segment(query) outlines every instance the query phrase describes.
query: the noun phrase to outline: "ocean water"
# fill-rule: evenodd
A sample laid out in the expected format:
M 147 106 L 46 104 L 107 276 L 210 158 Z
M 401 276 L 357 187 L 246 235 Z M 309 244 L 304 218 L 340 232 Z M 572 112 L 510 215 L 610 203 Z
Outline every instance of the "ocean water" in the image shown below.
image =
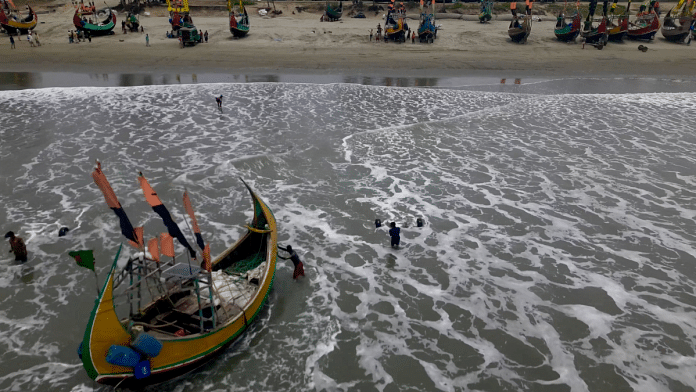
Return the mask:
M 239 178 L 246 180 L 272 208 L 279 223 L 279 243 L 294 246 L 305 264 L 307 277 L 293 282 L 291 262 L 280 262 L 273 291 L 264 312 L 242 338 L 205 367 L 149 391 L 645 391 L 695 391 L 696 297 L 696 201 L 696 136 L 693 131 L 696 91 L 693 80 L 534 80 L 516 85 L 493 78 L 458 82 L 396 83 L 407 87 L 361 84 L 361 80 L 336 83 L 272 82 L 42 88 L 0 92 L 0 230 L 13 230 L 26 240 L 30 261 L 17 265 L 4 242 L 0 250 L 0 391 L 108 391 L 88 379 L 76 352 L 95 298 L 95 276 L 67 256 L 68 250 L 94 249 L 100 284 L 122 239 L 115 217 L 89 175 L 98 159 L 134 225 L 144 225 L 148 239 L 165 229 L 145 201 L 135 178 L 141 170 L 182 227 L 186 228 L 180 197 L 188 189 L 202 230 L 215 255 L 237 238 L 251 215 L 251 202 Z M 375 219 L 402 226 L 401 248 L 391 249 L 386 227 L 375 228 Z M 224 95 L 223 109 L 218 111 L 213 97 Z M 61 226 L 70 227 L 67 237 L 57 237 Z

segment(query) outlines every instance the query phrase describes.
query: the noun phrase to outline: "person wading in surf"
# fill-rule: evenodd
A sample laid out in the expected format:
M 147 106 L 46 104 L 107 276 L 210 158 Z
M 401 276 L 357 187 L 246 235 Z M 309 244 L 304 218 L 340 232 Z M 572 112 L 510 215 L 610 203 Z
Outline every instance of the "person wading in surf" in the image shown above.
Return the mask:
M 16 237 L 12 231 L 10 231 L 5 234 L 4 238 L 9 238 L 9 243 L 11 247 L 10 252 L 15 254 L 15 261 L 27 262 L 27 252 L 26 247 L 22 238 L 20 237 Z
M 391 237 L 391 246 L 394 248 L 398 248 L 398 247 L 400 243 L 400 228 L 396 227 L 396 223 L 392 221 L 390 225 L 391 229 L 389 230 L 389 234 Z
M 285 248 L 281 248 L 283 247 L 278 246 L 278 248 L 285 251 L 291 255 L 288 257 L 283 257 L 279 255 L 277 256 L 284 260 L 290 259 L 293 263 L 295 268 L 293 274 L 293 279 L 297 279 L 300 275 L 305 276 L 303 265 L 299 257 L 295 251 L 294 251 L 290 245 Z
M 220 95 L 220 97 L 217 97 L 215 98 L 219 109 L 222 105 L 222 101 L 223 95 Z

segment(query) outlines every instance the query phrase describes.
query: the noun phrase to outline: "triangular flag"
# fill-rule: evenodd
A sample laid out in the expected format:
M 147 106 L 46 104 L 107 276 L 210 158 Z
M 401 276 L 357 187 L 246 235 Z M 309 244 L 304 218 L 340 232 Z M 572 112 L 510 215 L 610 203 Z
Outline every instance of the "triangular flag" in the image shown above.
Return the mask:
M 89 269 L 94 271 L 94 258 L 92 250 L 81 250 L 77 251 L 68 252 L 69 256 L 73 257 L 78 265 Z
M 135 227 L 133 231 L 135 236 L 137 240 L 137 243 L 133 241 L 129 241 L 129 244 L 135 248 L 140 250 L 141 248 L 142 250 L 142 246 L 144 243 L 143 238 L 144 234 L 144 230 L 142 226 L 140 227 Z
M 158 238 L 157 237 L 150 239 L 148 242 L 148 250 L 152 259 L 158 262 L 160 261 L 159 247 Z
M 167 233 L 160 233 L 160 248 L 162 255 L 170 257 L 175 257 L 175 254 L 173 241 L 173 237 Z

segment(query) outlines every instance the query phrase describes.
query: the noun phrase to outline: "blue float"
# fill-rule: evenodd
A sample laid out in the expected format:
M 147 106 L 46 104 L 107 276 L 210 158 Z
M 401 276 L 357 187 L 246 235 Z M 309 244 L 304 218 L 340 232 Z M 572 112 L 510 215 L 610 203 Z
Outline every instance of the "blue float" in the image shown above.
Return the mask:
M 131 367 L 135 367 L 140 361 L 140 354 L 134 350 L 128 347 L 117 345 L 112 345 L 109 349 L 106 357 L 106 361 L 113 365 Z
M 159 354 L 162 348 L 162 343 L 152 336 L 146 333 L 141 333 L 135 340 L 131 345 L 132 348 L 148 357 L 154 358 Z

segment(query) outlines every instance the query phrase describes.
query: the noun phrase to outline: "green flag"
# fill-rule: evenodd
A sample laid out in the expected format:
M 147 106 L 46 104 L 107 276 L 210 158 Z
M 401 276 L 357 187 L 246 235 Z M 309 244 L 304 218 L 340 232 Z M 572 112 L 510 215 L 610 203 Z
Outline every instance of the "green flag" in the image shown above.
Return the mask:
M 69 252 L 69 256 L 74 257 L 78 265 L 89 269 L 94 271 L 94 258 L 92 250 L 81 250 Z

